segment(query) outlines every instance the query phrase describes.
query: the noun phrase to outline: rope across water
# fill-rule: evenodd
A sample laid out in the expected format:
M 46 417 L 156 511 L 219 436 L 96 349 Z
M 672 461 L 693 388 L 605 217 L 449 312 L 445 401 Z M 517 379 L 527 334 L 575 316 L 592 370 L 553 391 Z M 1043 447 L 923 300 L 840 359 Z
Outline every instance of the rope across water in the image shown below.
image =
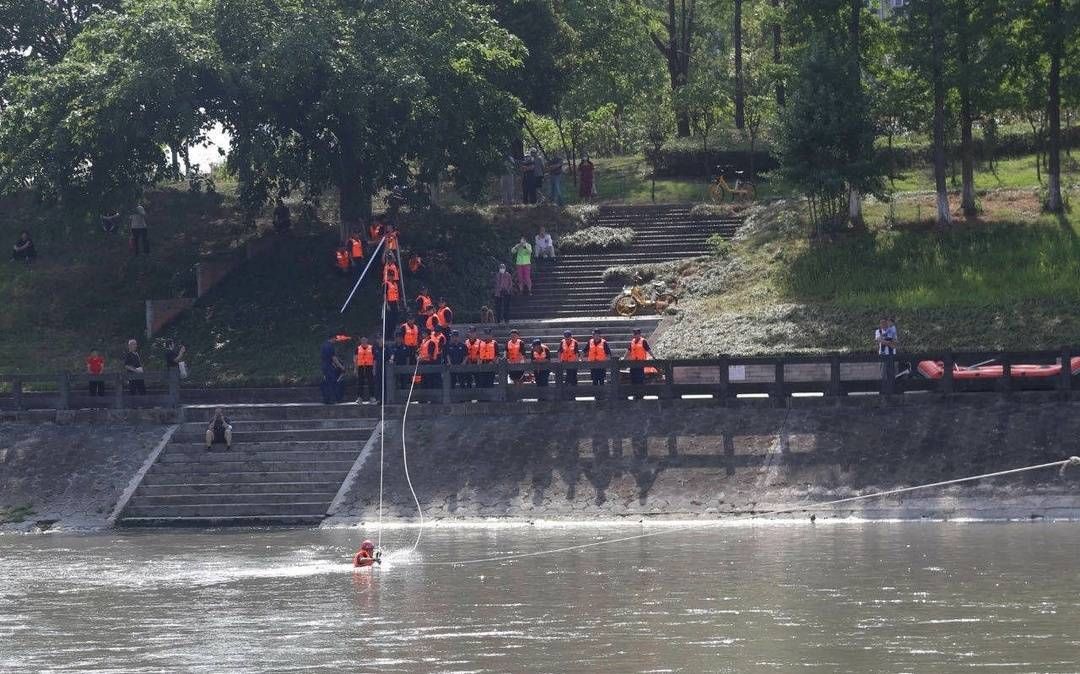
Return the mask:
M 856 496 L 774 510 L 755 512 L 749 515 L 750 519 L 759 517 L 800 512 L 831 507 L 842 504 L 962 483 L 1051 468 L 1060 468 L 1062 474 L 1067 467 L 1080 467 L 1080 456 L 1074 456 L 1067 459 L 1057 461 L 914 486 L 894 489 Z M 458 566 L 507 561 L 525 558 L 547 556 L 600 546 L 643 539 L 691 530 L 722 526 L 726 520 L 712 520 L 705 522 L 695 522 L 683 526 L 671 527 L 651 532 L 538 551 L 463 560 L 418 562 L 416 566 Z

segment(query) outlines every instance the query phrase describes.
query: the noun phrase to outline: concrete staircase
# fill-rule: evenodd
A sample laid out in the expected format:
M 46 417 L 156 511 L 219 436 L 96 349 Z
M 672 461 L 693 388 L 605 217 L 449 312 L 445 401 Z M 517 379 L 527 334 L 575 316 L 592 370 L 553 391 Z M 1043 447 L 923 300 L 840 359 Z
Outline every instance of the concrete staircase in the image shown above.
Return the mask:
M 177 430 L 144 477 L 117 522 L 124 526 L 215 526 L 219 525 L 314 524 L 322 520 L 377 424 L 377 408 L 357 406 L 287 405 L 230 406 L 225 413 L 233 420 L 233 444 L 231 452 L 216 444 L 210 453 L 204 449 L 204 433 L 213 409 L 205 405 L 184 408 L 188 421 Z
M 716 233 L 730 239 L 742 222 L 737 216 L 691 217 L 691 205 L 659 205 L 655 206 L 602 206 L 593 224 L 598 226 L 629 227 L 635 230 L 637 238 L 629 248 L 600 253 L 583 253 L 559 255 L 555 263 L 533 265 L 534 295 L 513 299 L 511 315 L 516 319 L 597 317 L 612 315 L 610 305 L 620 288 L 604 284 L 602 277 L 604 270 L 611 266 L 661 262 L 695 257 L 708 253 L 707 238 Z

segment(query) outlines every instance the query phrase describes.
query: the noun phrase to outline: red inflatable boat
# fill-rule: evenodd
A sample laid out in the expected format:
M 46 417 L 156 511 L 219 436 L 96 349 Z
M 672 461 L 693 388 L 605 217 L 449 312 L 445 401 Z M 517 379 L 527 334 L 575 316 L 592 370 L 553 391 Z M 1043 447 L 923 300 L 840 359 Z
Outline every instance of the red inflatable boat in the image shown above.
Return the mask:
M 1002 378 L 1003 374 L 1003 365 L 986 364 L 977 366 L 965 367 L 958 365 L 954 365 L 953 378 L 957 380 L 986 379 Z M 1016 378 L 1048 378 L 1060 375 L 1061 371 L 1061 364 L 1012 364 L 1011 369 L 1011 377 Z M 917 368 L 920 374 L 929 379 L 941 379 L 944 375 L 944 365 L 942 361 L 921 361 Z M 1070 371 L 1072 375 L 1080 374 L 1080 357 L 1072 357 L 1070 361 Z

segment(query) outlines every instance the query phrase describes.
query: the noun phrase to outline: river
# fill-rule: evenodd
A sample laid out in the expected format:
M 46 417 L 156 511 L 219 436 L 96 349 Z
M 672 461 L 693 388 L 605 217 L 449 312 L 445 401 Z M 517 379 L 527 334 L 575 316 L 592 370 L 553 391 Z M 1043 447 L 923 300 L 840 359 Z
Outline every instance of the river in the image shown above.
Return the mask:
M 360 530 L 125 531 L 91 535 L 0 535 L 0 671 L 365 672 L 936 672 L 941 671 L 1080 672 L 1080 525 L 1065 523 L 810 523 L 804 520 L 686 531 L 552 555 L 455 567 L 424 565 L 433 562 L 542 550 L 638 533 L 630 527 L 444 528 L 425 530 L 418 553 L 406 553 L 416 529 L 386 529 L 387 562 L 382 568 L 353 572 L 347 561 L 360 540 Z

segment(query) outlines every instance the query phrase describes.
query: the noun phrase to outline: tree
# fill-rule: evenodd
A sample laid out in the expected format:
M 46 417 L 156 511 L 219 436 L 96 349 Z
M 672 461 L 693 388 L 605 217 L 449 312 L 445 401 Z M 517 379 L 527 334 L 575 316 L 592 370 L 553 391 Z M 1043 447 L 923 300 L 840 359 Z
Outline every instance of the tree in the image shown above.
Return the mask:
M 874 131 L 866 92 L 850 78 L 850 64 L 846 52 L 837 53 L 821 39 L 811 42 L 801 55 L 796 74 L 788 88 L 787 104 L 781 112 L 778 143 L 782 175 L 807 196 L 811 219 L 819 233 L 838 230 L 847 219 L 848 189 L 856 189 L 865 194 L 881 195 L 883 191 L 882 168 L 873 155 Z
M 782 63 L 782 26 L 779 18 L 773 18 L 772 26 L 773 56 L 773 62 L 775 69 L 779 69 Z M 784 85 L 782 77 L 777 76 L 775 79 L 775 98 L 777 106 L 782 107 L 785 105 L 785 94 Z M 781 0 L 771 0 L 774 15 L 779 14 L 781 10 Z
M 743 68 L 743 33 L 742 18 L 743 0 L 734 0 L 733 25 L 734 67 L 734 124 L 737 129 L 743 130 L 745 125 L 745 88 Z
M 76 37 L 93 15 L 106 11 L 120 9 L 121 0 L 0 0 L 0 85 L 11 75 L 24 73 L 29 64 L 39 62 L 52 65 L 58 63 L 67 52 Z
M 679 0 L 677 9 L 675 0 L 667 0 L 667 10 L 663 25 L 666 35 L 662 37 L 655 31 L 650 31 L 650 39 L 665 59 L 669 76 L 672 95 L 672 99 L 678 101 L 680 90 L 689 83 L 691 59 L 693 52 L 696 23 L 696 0 Z M 676 108 L 677 136 L 688 137 L 692 134 L 687 110 Z
M 1048 194 L 1045 206 L 1047 211 L 1054 213 L 1062 213 L 1064 209 L 1061 187 L 1061 127 L 1060 123 L 1061 103 L 1061 75 L 1062 61 L 1065 49 L 1065 33 L 1075 23 L 1071 20 L 1073 13 L 1067 15 L 1062 8 L 1063 0 L 1049 0 L 1049 9 L 1046 23 L 1047 43 L 1046 49 L 1050 59 L 1047 103 L 1047 112 L 1049 132 L 1047 172 L 1048 176 Z

